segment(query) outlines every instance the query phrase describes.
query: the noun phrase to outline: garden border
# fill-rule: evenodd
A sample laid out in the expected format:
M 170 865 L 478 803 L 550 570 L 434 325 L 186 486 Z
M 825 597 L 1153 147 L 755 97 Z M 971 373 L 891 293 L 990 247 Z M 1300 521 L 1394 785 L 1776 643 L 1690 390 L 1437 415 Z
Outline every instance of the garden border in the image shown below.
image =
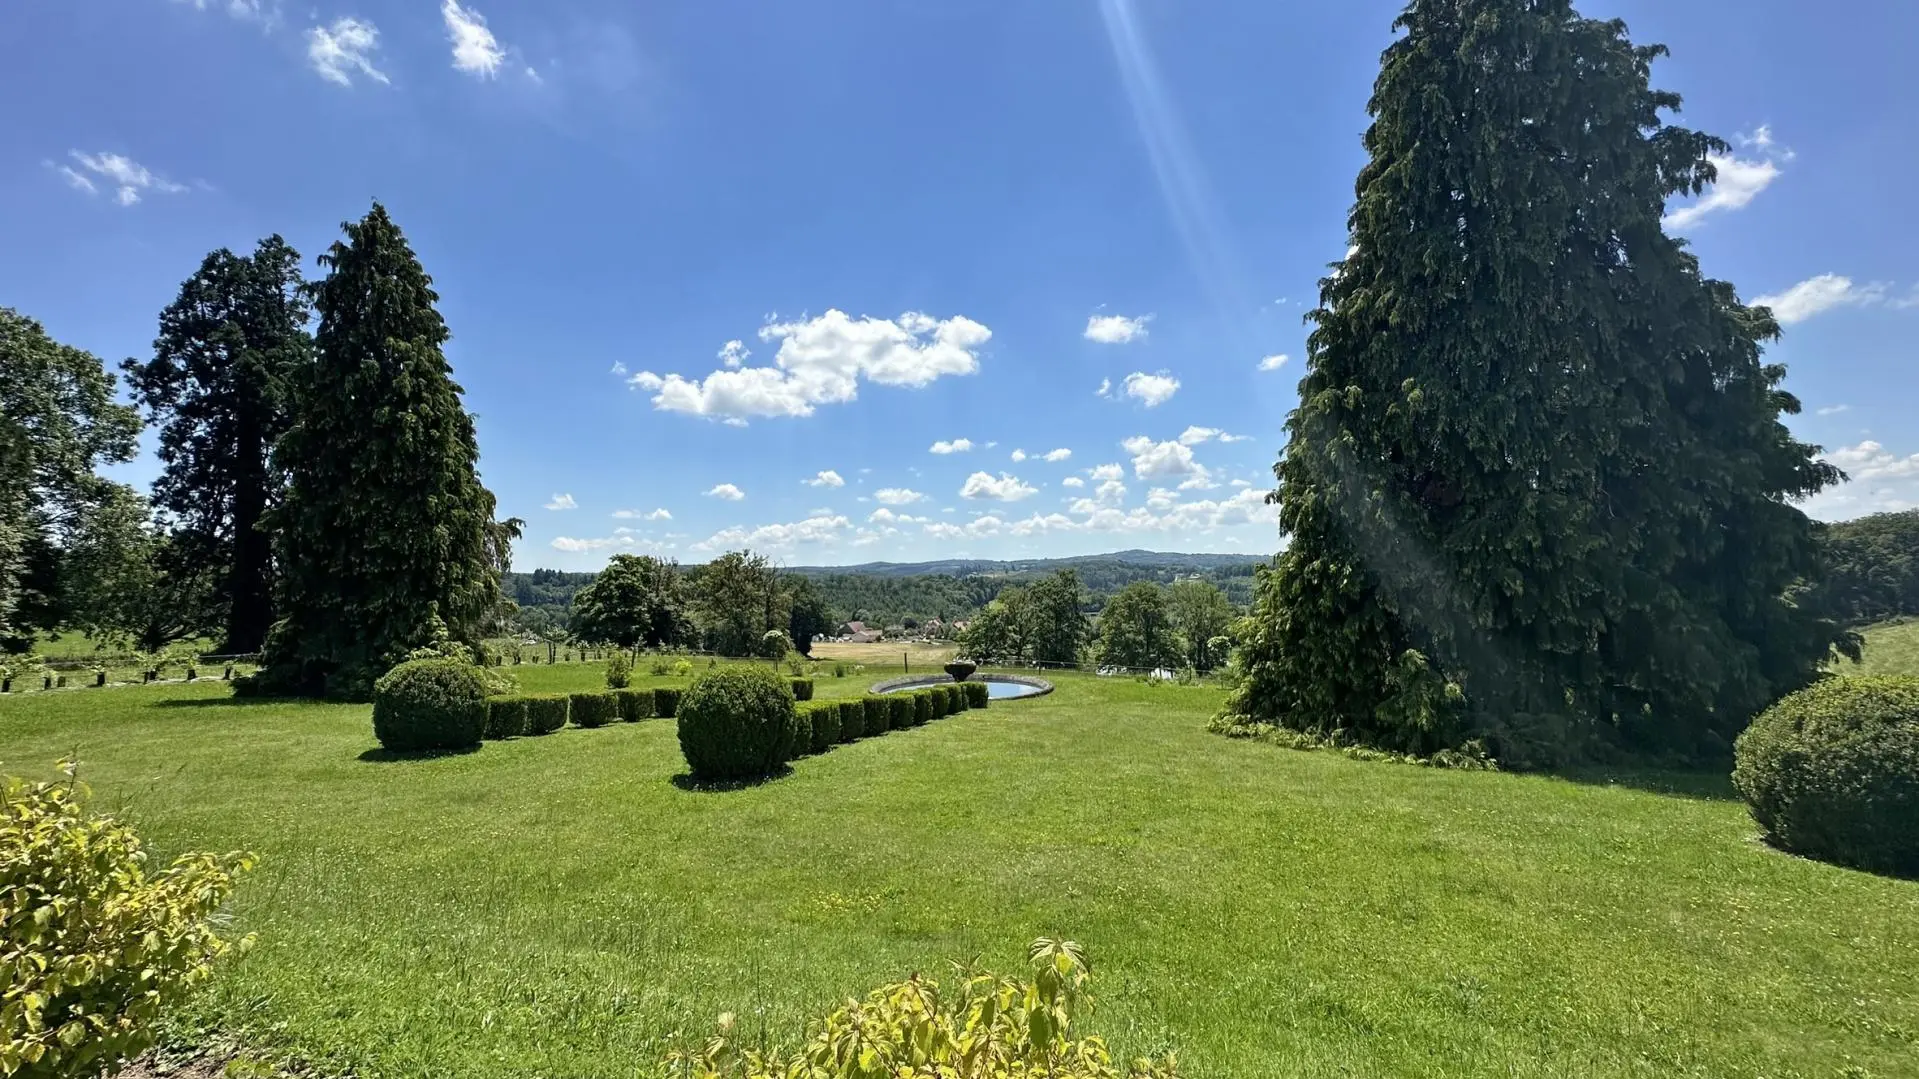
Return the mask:
M 959 684 L 947 674 L 934 674 L 901 676 L 877 682 L 869 688 L 868 693 L 884 694 L 906 689 L 946 684 Z M 974 673 L 966 681 L 1012 683 L 1036 688 L 1038 692 L 1014 699 L 1029 699 L 1050 694 L 1055 688 L 1053 683 L 1047 680 L 1019 675 L 991 673 Z

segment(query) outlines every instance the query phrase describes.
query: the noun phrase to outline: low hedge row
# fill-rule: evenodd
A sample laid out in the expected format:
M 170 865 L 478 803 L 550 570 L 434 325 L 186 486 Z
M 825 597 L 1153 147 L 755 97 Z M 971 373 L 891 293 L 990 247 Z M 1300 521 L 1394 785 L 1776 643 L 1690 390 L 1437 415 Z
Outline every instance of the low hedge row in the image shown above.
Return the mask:
M 804 702 L 811 701 L 814 696 L 814 683 L 811 678 L 801 677 L 792 677 L 789 682 L 794 698 L 798 702 Z
M 960 684 L 941 684 L 858 698 L 800 702 L 798 709 L 800 736 L 795 740 L 796 756 L 822 752 L 838 744 L 922 724 L 975 707 L 984 707 L 988 698 L 982 683 L 977 694 Z
M 550 733 L 570 723 L 583 728 L 600 727 L 614 721 L 636 722 L 649 717 L 673 718 L 682 692 L 677 689 L 636 689 L 628 688 L 603 692 L 493 697 L 486 700 L 485 739 L 493 740 Z

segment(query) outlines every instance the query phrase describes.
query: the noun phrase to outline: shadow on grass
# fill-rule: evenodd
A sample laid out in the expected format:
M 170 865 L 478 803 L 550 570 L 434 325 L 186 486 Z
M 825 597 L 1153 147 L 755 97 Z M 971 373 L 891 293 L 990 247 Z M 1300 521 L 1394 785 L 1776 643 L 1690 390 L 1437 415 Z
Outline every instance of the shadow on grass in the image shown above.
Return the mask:
M 742 779 L 722 780 L 700 780 L 688 773 L 680 773 L 671 778 L 672 785 L 684 791 L 703 793 L 722 793 L 750 789 L 792 775 L 794 770 L 788 765 L 769 775 Z
M 1701 801 L 1741 801 L 1742 797 L 1732 783 L 1729 762 L 1723 768 L 1671 769 L 1616 767 L 1612 768 L 1588 767 L 1561 770 L 1549 773 L 1559 778 L 1584 785 L 1617 787 Z
M 483 747 L 479 744 L 465 747 L 418 750 L 392 750 L 377 746 L 364 751 L 355 758 L 361 762 L 377 763 L 399 763 L 421 761 L 468 755 L 477 752 Z

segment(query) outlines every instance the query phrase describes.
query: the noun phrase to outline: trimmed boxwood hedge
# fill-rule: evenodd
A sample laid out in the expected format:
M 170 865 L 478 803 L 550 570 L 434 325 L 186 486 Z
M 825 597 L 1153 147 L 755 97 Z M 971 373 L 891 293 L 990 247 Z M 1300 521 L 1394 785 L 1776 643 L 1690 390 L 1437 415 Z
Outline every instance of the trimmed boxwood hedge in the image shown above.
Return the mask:
M 969 707 L 974 709 L 987 708 L 990 700 L 990 690 L 986 682 L 968 681 L 959 684 L 967 699 Z
M 387 750 L 404 751 L 463 748 L 479 744 L 485 731 L 487 714 L 487 687 L 477 668 L 458 660 L 430 659 L 401 663 L 375 681 L 372 719 L 376 738 Z
M 527 716 L 525 731 L 528 735 L 543 735 L 557 730 L 566 725 L 569 709 L 569 698 L 565 695 L 539 695 L 522 698 Z
M 795 711 L 793 722 L 793 732 L 787 755 L 788 760 L 797 759 L 813 752 L 812 745 L 814 712 L 804 707 L 798 707 Z
M 917 703 L 914 693 L 902 691 L 886 695 L 888 723 L 891 729 L 902 729 L 914 725 L 917 717 Z
M 952 715 L 967 710 L 968 704 L 964 690 L 956 683 L 950 683 L 940 687 L 947 699 L 947 714 Z
M 612 695 L 616 699 L 619 718 L 626 722 L 636 722 L 653 716 L 655 705 L 654 692 L 650 689 L 628 688 L 614 691 Z
M 811 678 L 801 677 L 794 677 L 790 679 L 790 684 L 795 700 L 801 702 L 812 701 L 814 694 L 814 683 Z
M 837 702 L 810 702 L 806 710 L 810 713 L 811 725 L 811 747 L 814 752 L 824 752 L 832 746 L 843 740 L 843 726 Z
M 673 687 L 657 687 L 653 690 L 654 698 L 654 713 L 657 717 L 666 718 L 675 717 L 684 692 L 682 689 Z
M 884 732 L 891 729 L 890 714 L 890 702 L 886 697 L 878 695 L 869 695 L 860 699 L 862 723 L 866 730 Z
M 1773 843 L 1796 853 L 1866 870 L 1919 876 L 1919 678 L 1907 677 L 1830 678 L 1782 699 L 1757 718 L 1736 742 L 1733 781 L 1747 799 L 1752 815 Z
M 487 715 L 484 733 L 484 739 L 499 740 L 525 735 L 527 728 L 527 712 L 525 699 L 517 697 L 495 697 L 486 700 Z
M 575 725 L 582 728 L 598 728 L 619 718 L 618 700 L 609 692 L 583 692 L 571 694 L 569 698 L 569 719 Z
M 850 729 L 855 732 L 855 737 L 871 736 L 874 732 L 865 725 L 862 708 L 858 699 L 840 699 L 828 703 L 836 709 L 842 732 Z
M 922 689 L 912 693 L 915 705 L 914 726 L 923 725 L 938 716 L 933 692 Z
M 754 666 L 717 668 L 700 676 L 677 704 L 678 735 L 682 752 L 694 776 L 701 779 L 742 779 L 769 775 L 779 770 L 792 754 L 797 725 L 796 706 L 789 684 L 769 669 Z

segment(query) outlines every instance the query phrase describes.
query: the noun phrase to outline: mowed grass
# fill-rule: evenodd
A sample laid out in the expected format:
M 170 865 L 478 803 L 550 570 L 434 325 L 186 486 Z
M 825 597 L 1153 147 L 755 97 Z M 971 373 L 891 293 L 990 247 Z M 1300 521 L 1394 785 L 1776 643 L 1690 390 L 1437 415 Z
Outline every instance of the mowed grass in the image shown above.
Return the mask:
M 1874 675 L 1896 674 L 1919 675 L 1919 620 L 1877 626 L 1865 631 L 1866 643 L 1862 664 L 1841 663 L 1838 668 L 1842 674 Z
M 366 705 L 232 702 L 219 685 L 115 689 L 0 701 L 0 754 L 8 771 L 49 775 L 53 758 L 75 752 L 102 805 L 128 814 L 161 850 L 251 848 L 263 859 L 231 909 L 259 946 L 223 970 L 187 1018 L 361 1077 L 613 1077 L 645 1073 L 676 1030 L 702 1037 L 722 1010 L 738 1013 L 743 1033 L 793 1040 L 808 1019 L 881 982 L 971 956 L 1010 972 L 1033 936 L 1067 934 L 1090 948 L 1099 1003 L 1091 1024 L 1126 1055 L 1177 1049 L 1189 1076 L 1879 1076 L 1919 1075 L 1919 885 L 1820 865 L 1768 850 L 1736 801 L 1658 794 L 1637 776 L 1619 784 L 1421 769 L 1230 741 L 1201 731 L 1219 691 L 1055 674 L 1058 692 L 835 748 L 770 783 L 722 794 L 684 789 L 672 722 L 655 721 L 490 744 L 468 755 L 396 762 L 361 759 L 374 746 Z M 598 664 L 516 669 L 529 690 L 592 689 Z M 823 678 L 822 695 L 862 692 L 867 680 Z

